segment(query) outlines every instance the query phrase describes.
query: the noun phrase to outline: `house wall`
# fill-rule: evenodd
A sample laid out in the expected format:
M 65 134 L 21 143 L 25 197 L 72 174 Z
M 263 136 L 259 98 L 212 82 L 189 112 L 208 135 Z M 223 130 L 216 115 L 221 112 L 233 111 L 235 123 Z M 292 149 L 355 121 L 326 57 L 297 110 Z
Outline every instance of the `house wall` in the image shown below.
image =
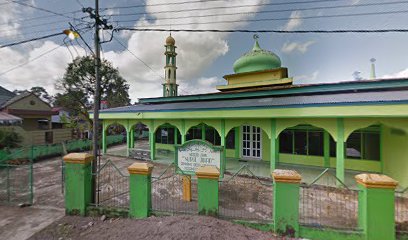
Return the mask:
M 383 166 L 384 170 L 384 174 L 388 175 L 398 181 L 401 187 L 408 187 L 408 134 L 401 130 L 383 126 L 383 148 L 381 153 L 384 160 Z
M 34 95 L 32 94 L 13 103 L 8 106 L 7 108 L 11 109 L 30 110 L 34 110 L 49 111 L 53 109 L 50 106 Z M 34 103 L 34 105 L 31 104 L 31 101 L 35 102 Z
M 0 127 L 2 129 L 6 129 L 13 130 L 21 136 L 23 137 L 23 141 L 22 141 L 21 145 L 25 146 L 38 145 L 46 144 L 45 139 L 45 133 L 51 131 L 53 132 L 53 140 L 52 144 L 59 143 L 72 139 L 72 129 L 66 128 L 68 129 L 61 129 L 45 130 L 27 131 L 21 127 L 19 126 L 11 126 L 9 127 Z

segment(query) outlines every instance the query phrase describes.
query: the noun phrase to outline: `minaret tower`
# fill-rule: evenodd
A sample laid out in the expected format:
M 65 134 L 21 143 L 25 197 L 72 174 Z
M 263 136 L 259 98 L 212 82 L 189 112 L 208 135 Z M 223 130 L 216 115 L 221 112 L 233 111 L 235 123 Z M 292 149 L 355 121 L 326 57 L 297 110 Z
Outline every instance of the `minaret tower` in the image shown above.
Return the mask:
M 375 58 L 371 58 L 370 60 L 371 64 L 371 68 L 370 79 L 376 79 L 376 75 L 375 64 L 376 60 Z
M 175 50 L 176 49 L 175 42 L 174 38 L 171 35 L 167 37 L 165 47 L 166 64 L 164 68 L 165 70 L 165 81 L 163 84 L 163 97 L 170 97 L 177 96 L 178 94 L 178 86 L 176 82 L 176 56 L 177 54 Z

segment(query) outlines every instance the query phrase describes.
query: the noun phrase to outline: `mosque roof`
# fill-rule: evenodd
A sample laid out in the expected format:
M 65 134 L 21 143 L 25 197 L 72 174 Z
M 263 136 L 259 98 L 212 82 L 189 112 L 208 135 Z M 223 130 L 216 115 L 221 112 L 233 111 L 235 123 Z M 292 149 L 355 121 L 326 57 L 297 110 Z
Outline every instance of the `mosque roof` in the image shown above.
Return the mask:
M 262 49 L 259 44 L 257 35 L 254 36 L 255 42 L 252 50 L 246 53 L 236 60 L 233 66 L 234 72 L 237 73 L 253 72 L 267 70 L 281 68 L 281 61 L 279 57 L 274 53 L 270 51 Z

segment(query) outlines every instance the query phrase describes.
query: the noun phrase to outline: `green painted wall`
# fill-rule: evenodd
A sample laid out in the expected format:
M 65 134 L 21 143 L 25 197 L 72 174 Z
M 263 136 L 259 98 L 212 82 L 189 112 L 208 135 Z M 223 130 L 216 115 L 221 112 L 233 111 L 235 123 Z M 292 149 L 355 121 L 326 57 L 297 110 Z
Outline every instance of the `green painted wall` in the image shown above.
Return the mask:
M 299 183 L 291 183 L 275 182 L 274 180 L 273 195 L 273 205 L 274 231 L 280 235 L 290 236 L 294 237 L 299 235 Z
M 362 232 L 356 231 L 338 231 L 331 229 L 314 228 L 302 226 L 300 226 L 300 236 L 303 238 L 311 239 L 316 240 L 340 240 L 338 239 L 345 240 L 363 240 L 364 238 Z
M 89 203 L 91 203 L 92 194 L 91 185 L 91 163 L 83 164 L 69 163 L 65 163 L 65 204 L 66 214 L 71 215 L 86 215 L 86 208 Z
M 206 215 L 217 216 L 218 214 L 219 202 L 218 179 L 208 179 L 198 178 L 198 208 L 199 214 Z
M 405 132 L 387 127 L 383 126 L 383 141 L 382 158 L 384 162 L 384 174 L 389 176 L 398 181 L 400 186 L 404 187 L 408 187 L 408 179 L 407 175 L 408 169 L 408 136 Z
M 151 176 L 149 175 L 130 174 L 129 181 L 129 195 L 130 199 L 129 204 L 129 216 L 133 218 L 145 218 L 150 215 L 151 203 Z

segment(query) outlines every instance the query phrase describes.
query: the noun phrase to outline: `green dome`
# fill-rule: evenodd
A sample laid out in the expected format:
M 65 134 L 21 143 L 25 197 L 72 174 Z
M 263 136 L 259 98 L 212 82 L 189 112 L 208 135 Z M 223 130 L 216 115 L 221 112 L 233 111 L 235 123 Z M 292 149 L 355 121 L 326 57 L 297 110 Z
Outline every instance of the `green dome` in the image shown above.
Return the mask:
M 277 55 L 270 51 L 264 50 L 260 48 L 258 41 L 255 36 L 255 43 L 252 51 L 246 53 L 237 60 L 235 62 L 233 66 L 234 72 L 237 73 L 251 72 L 267 70 L 279 68 L 281 67 L 281 60 Z

